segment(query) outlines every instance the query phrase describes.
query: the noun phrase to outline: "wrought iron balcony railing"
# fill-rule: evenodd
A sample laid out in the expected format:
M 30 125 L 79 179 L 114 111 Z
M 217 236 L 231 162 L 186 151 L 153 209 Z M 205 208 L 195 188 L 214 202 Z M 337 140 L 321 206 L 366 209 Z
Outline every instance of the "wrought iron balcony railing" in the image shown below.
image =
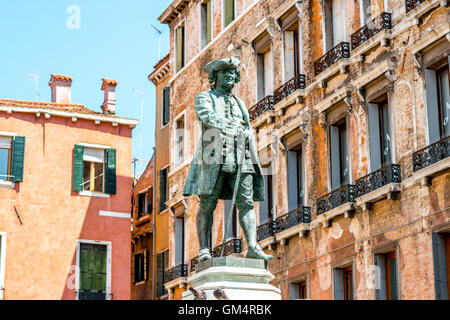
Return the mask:
M 294 92 L 298 89 L 305 89 L 306 85 L 306 80 L 305 75 L 301 74 L 300 73 L 277 89 L 275 90 L 274 95 L 274 104 L 276 104 L 284 99 Z
M 373 172 L 355 181 L 356 191 L 356 197 L 358 197 L 380 188 L 390 183 L 401 183 L 401 166 L 396 164 L 391 164 Z
M 78 290 L 78 299 L 81 300 L 106 300 L 107 297 L 106 292 L 107 291 L 95 290 L 85 290 L 82 289 Z
M 348 184 L 338 189 L 331 192 L 320 198 L 316 201 L 316 205 L 317 215 L 319 215 L 347 203 L 351 202 L 355 202 L 356 193 L 356 189 L 355 185 Z
M 268 110 L 273 110 L 274 101 L 274 97 L 272 95 L 268 95 L 270 96 L 267 96 L 257 103 L 250 109 L 249 110 L 249 116 L 251 122 L 260 116 Z
M 225 243 L 224 256 L 228 256 L 234 253 L 240 253 L 242 252 L 242 248 L 241 239 L 239 238 L 234 238 L 229 240 Z M 212 250 L 212 256 L 215 257 L 219 257 L 222 249 L 222 244 L 221 244 L 217 246 Z
M 271 236 L 273 236 L 285 230 L 287 230 L 301 223 L 311 223 L 311 208 L 309 207 L 302 206 L 290 212 L 279 217 L 274 221 L 270 221 L 264 224 L 260 225 L 257 229 L 257 238 L 259 242 Z
M 449 136 L 439 141 L 424 148 L 413 153 L 413 171 L 415 172 L 421 169 L 425 168 L 442 160 L 450 156 L 450 136 Z
M 275 234 L 279 233 L 285 230 L 287 230 L 301 223 L 311 223 L 311 208 L 309 207 L 302 206 L 282 216 L 278 217 L 275 221 Z
M 333 48 L 326 53 L 320 58 L 314 62 L 314 72 L 316 76 L 343 58 L 350 58 L 350 46 L 348 42 L 341 42 Z
M 351 35 L 351 50 L 355 50 L 358 47 L 377 34 L 384 29 L 392 29 L 391 18 L 391 14 L 384 12 L 377 17 L 357 31 Z
M 406 13 L 407 13 L 412 10 L 419 6 L 422 3 L 426 1 L 424 0 L 405 0 Z
M 275 221 L 270 221 L 268 222 L 263 224 L 257 227 L 257 240 L 260 241 L 275 235 L 276 226 L 275 225 Z
M 181 264 L 167 271 L 164 275 L 164 283 L 168 283 L 168 282 L 172 281 L 181 277 L 187 277 L 188 275 L 188 265 L 186 264 Z
M 235 253 L 241 253 L 242 251 L 242 240 L 239 238 L 232 238 L 225 243 L 224 256 L 228 256 Z M 221 244 L 217 246 L 212 250 L 211 251 L 211 255 L 214 257 L 219 257 L 221 252 L 222 244 Z M 190 260 L 190 272 L 196 271 L 195 270 L 195 268 L 198 263 L 198 256 Z

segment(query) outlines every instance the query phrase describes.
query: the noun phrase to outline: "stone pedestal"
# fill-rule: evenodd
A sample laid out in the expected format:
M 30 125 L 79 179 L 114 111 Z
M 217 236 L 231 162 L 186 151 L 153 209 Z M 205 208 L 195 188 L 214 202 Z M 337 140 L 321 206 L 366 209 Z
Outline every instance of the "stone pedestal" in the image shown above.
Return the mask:
M 274 277 L 266 268 L 266 264 L 264 260 L 227 257 L 220 257 L 207 260 L 199 263 L 196 267 L 196 273 L 187 280 L 199 295 L 206 297 L 206 300 L 218 300 L 218 293 L 224 293 L 223 298 L 231 300 L 281 300 L 280 290 L 269 283 Z M 194 300 L 195 296 L 190 290 L 183 293 L 183 300 Z M 214 293 L 216 290 L 216 297 Z

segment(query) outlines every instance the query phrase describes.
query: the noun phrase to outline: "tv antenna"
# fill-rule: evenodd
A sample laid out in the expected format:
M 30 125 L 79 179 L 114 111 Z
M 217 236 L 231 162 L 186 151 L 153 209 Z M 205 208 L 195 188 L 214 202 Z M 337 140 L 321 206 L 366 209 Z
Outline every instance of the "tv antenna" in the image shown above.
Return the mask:
M 34 90 L 35 99 L 33 100 L 37 100 L 39 95 L 38 86 L 39 77 L 37 75 L 30 73 L 27 75 L 30 76 L 35 84 L 35 92 Z

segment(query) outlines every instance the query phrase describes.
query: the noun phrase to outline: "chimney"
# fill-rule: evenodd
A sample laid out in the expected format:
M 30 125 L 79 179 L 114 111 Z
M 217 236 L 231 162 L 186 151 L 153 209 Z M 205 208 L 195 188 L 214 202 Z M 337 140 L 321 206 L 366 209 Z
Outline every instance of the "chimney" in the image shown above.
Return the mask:
M 49 85 L 51 89 L 51 102 L 63 104 L 71 104 L 71 88 L 72 78 L 67 76 L 54 74 L 51 74 L 51 78 L 49 82 Z
M 118 84 L 119 83 L 115 80 L 102 78 L 102 82 L 103 80 L 101 89 L 104 91 L 104 101 L 101 108 L 102 108 L 102 112 L 105 114 L 115 114 L 115 107 L 116 103 L 115 94 L 115 88 Z

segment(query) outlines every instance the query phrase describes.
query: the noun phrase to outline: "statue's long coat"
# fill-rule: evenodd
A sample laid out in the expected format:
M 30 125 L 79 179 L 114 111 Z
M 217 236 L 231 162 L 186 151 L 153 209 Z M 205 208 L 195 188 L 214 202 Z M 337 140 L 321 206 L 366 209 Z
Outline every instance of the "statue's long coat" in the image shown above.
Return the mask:
M 194 155 L 193 159 L 183 192 L 183 196 L 196 195 L 207 195 L 211 194 L 215 186 L 220 170 L 220 166 L 222 153 L 213 151 L 206 146 L 210 143 L 210 137 L 205 137 L 205 131 L 213 127 L 223 132 L 224 128 L 225 110 L 223 100 L 214 90 L 198 93 L 195 102 L 195 108 L 198 118 L 201 122 L 202 137 Z M 255 141 L 252 133 L 249 138 L 248 150 L 245 157 L 246 159 L 242 169 L 244 173 L 247 166 L 253 166 L 254 170 L 253 177 L 253 201 L 264 201 L 264 183 Z M 242 100 L 234 96 L 243 115 L 244 120 L 250 127 L 248 110 Z M 231 199 L 233 190 L 224 183 L 219 199 Z M 212 161 L 203 161 L 204 158 L 212 159 Z M 240 153 L 239 151 L 236 158 L 240 159 Z

